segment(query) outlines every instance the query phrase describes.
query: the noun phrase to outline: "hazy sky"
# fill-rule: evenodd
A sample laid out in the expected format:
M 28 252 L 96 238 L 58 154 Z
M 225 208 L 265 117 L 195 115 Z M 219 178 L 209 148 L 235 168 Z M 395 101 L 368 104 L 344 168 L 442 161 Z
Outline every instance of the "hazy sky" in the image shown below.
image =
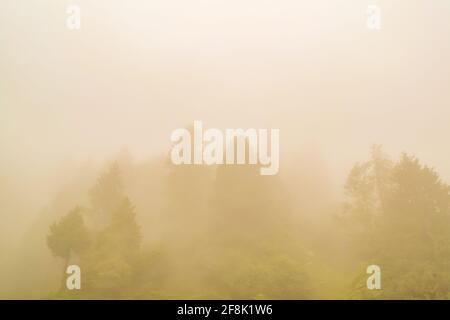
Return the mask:
M 201 119 L 206 126 L 226 128 L 281 128 L 281 147 L 284 155 L 294 157 L 305 146 L 315 145 L 338 181 L 353 163 L 366 157 L 372 143 L 381 143 L 395 156 L 402 151 L 410 152 L 436 168 L 450 182 L 450 152 L 448 148 L 450 105 L 450 2 L 446 0 L 347 1 L 251 0 L 192 0 L 128 1 L 110 0 L 58 1 L 2 0 L 0 15 L 0 164 L 4 171 L 24 176 L 50 172 L 62 162 L 106 158 L 126 145 L 138 158 L 168 151 L 170 131 Z M 382 10 L 382 26 L 379 32 L 366 29 L 366 9 L 368 4 L 379 4 Z M 66 28 L 66 7 L 70 4 L 80 4 L 82 17 L 81 31 L 71 31 Z

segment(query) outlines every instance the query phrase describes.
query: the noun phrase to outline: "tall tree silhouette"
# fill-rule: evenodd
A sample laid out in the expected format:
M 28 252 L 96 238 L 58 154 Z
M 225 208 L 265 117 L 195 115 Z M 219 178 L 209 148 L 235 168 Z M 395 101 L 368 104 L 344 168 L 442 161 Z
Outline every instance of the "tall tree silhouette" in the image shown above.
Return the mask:
M 47 244 L 54 256 L 60 257 L 64 259 L 64 266 L 63 273 L 64 275 L 72 254 L 80 255 L 87 250 L 89 243 L 89 233 L 85 226 L 81 212 L 81 208 L 77 207 L 71 211 L 58 222 L 51 225 L 50 227 L 50 231 L 47 237 Z M 63 284 L 64 282 L 64 276 L 63 278 Z
M 441 181 L 435 170 L 421 164 L 417 158 L 403 154 L 398 162 L 383 173 L 383 179 L 375 179 L 379 172 L 374 171 L 375 176 L 360 174 L 361 166 L 355 166 L 349 177 L 348 188 L 353 203 L 361 203 L 360 199 L 366 199 L 372 183 L 384 191 L 376 193 L 371 202 L 366 202 L 362 205 L 352 207 L 353 216 L 346 216 L 350 219 L 362 214 L 371 213 L 371 224 L 360 228 L 359 237 L 354 237 L 354 246 L 361 254 L 362 263 L 380 265 L 383 272 L 383 290 L 370 293 L 362 286 L 358 292 L 364 297 L 403 298 L 421 299 L 432 298 L 448 298 L 450 293 L 450 271 L 448 267 L 450 261 L 450 187 Z M 377 205 L 381 202 L 379 197 L 383 197 L 382 205 Z

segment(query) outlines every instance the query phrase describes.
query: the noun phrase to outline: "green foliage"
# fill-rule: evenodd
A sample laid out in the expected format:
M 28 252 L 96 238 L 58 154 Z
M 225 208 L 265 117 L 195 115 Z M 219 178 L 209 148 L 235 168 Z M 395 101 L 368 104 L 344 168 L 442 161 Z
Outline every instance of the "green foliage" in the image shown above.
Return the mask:
M 116 210 L 111 215 L 111 219 L 106 228 L 97 233 L 95 244 L 83 259 L 85 273 L 87 290 L 92 294 L 100 294 L 104 297 L 121 297 L 121 291 L 124 290 L 131 284 L 134 274 L 139 253 L 141 238 L 138 224 L 135 219 L 135 214 L 134 209 L 129 199 L 125 198 Z
M 166 298 L 267 299 L 350 298 L 359 299 L 448 299 L 450 290 L 450 189 L 432 168 L 423 165 L 414 157 L 405 154 L 396 162 L 389 160 L 380 147 L 374 146 L 369 161 L 356 164 L 350 172 L 345 187 L 346 200 L 337 219 L 316 227 L 313 241 L 306 243 L 299 231 L 308 232 L 309 223 L 293 221 L 293 209 L 279 177 L 261 177 L 257 168 L 249 165 L 214 167 L 160 165 L 164 170 L 161 205 L 156 210 L 150 200 L 137 210 L 133 203 L 146 203 L 131 201 L 127 196 L 118 165 L 114 165 L 101 175 L 90 192 L 90 205 L 84 210 L 77 208 L 50 227 L 47 243 L 54 255 L 68 260 L 72 255 L 76 255 L 83 271 L 83 290 L 79 292 L 60 291 L 51 298 L 74 299 L 83 298 L 140 299 Z M 144 243 L 136 211 L 146 215 L 155 224 L 147 230 L 158 230 L 160 236 L 157 241 Z M 382 290 L 368 290 L 366 268 L 372 264 L 380 265 L 382 272 Z M 151 210 L 159 211 L 157 216 L 152 216 Z
M 108 223 L 110 216 L 120 204 L 125 196 L 119 170 L 118 164 L 114 163 L 107 171 L 100 175 L 96 183 L 89 192 L 90 200 L 93 213 L 91 217 L 95 228 L 102 228 Z
M 367 163 L 355 166 L 350 175 L 347 185 L 349 191 L 350 199 L 346 206 L 346 224 L 353 227 L 351 234 L 354 249 L 359 255 L 361 262 L 367 262 L 363 265 L 376 264 L 383 269 L 383 288 L 381 292 L 369 292 L 358 280 L 355 284 L 356 296 L 392 299 L 406 298 L 419 299 L 438 298 L 443 299 L 448 298 L 450 291 L 450 213 L 450 187 L 442 182 L 434 170 L 421 164 L 416 158 L 403 154 L 399 162 L 392 166 L 383 166 L 383 171 L 370 170 L 388 162 L 384 159 L 374 158 Z M 361 221 L 364 216 L 364 224 L 360 224 L 357 233 L 354 226 Z
M 80 208 L 76 208 L 65 216 L 58 222 L 50 226 L 50 232 L 47 238 L 47 244 L 54 256 L 60 257 L 66 260 L 70 258 L 71 253 L 80 254 L 87 249 L 89 242 L 89 234 L 84 223 Z
M 97 246 L 99 250 L 107 252 L 114 251 L 115 253 L 125 257 L 132 258 L 138 253 L 141 241 L 140 229 L 136 221 L 136 215 L 133 206 L 128 198 L 125 198 L 111 216 L 110 224 L 98 235 L 97 242 Z
M 248 250 L 244 250 L 237 248 L 230 248 L 226 251 L 221 251 L 222 255 L 208 265 L 207 276 L 208 282 L 212 288 L 216 298 L 227 299 L 306 299 L 310 297 L 311 293 L 311 284 L 308 275 L 305 271 L 305 261 L 300 255 L 279 253 L 266 250 L 258 255 Z
M 92 225 L 90 247 L 87 246 L 87 236 L 88 232 L 85 226 L 79 209 L 72 211 L 57 224 L 51 225 L 47 243 L 55 255 L 69 259 L 71 251 L 79 256 L 80 265 L 83 271 L 83 294 L 77 296 L 82 297 L 89 297 L 120 298 L 132 282 L 138 261 L 141 241 L 140 229 L 136 221 L 135 210 L 130 200 L 123 195 L 122 185 L 117 165 L 113 165 L 107 172 L 101 175 L 90 194 L 92 207 L 89 217 Z M 67 297 L 68 292 L 61 292 L 61 297 Z

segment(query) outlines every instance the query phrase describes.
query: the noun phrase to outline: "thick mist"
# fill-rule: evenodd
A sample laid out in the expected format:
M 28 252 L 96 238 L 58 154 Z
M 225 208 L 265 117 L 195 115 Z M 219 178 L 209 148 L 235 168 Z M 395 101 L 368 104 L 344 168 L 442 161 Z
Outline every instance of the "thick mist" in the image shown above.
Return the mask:
M 366 28 L 366 1 L 255 1 L 181 1 L 77 1 L 81 9 L 81 30 L 73 31 L 66 29 L 66 8 L 71 2 L 17 0 L 1 4 L 0 19 L 0 214 L 3 222 L 0 226 L 0 297 L 46 298 L 58 289 L 63 262 L 53 257 L 45 241 L 51 225 L 78 205 L 84 207 L 83 216 L 89 225 L 89 212 L 98 212 L 91 190 L 116 162 L 123 191 L 134 206 L 146 259 L 136 253 L 139 262 L 140 270 L 154 270 L 140 275 L 159 290 L 153 291 L 126 285 L 136 295 L 110 296 L 114 298 L 192 297 L 243 298 L 266 297 L 266 292 L 275 292 L 273 298 L 348 298 L 346 288 L 351 284 L 359 257 L 343 227 L 337 222 L 345 201 L 347 180 L 357 162 L 375 161 L 373 145 L 382 145 L 387 159 L 393 162 L 392 176 L 407 165 L 400 153 L 407 152 L 435 170 L 444 184 L 450 181 L 448 138 L 450 134 L 450 94 L 447 89 L 450 78 L 450 3 L 446 1 L 376 1 L 382 9 L 382 30 L 374 32 Z M 280 172 L 276 177 L 265 179 L 254 176 L 251 167 L 241 173 L 225 168 L 180 169 L 171 167 L 167 156 L 171 148 L 170 135 L 175 128 L 191 126 L 194 120 L 201 120 L 207 128 L 280 128 Z M 301 269 L 303 273 L 290 282 L 309 289 L 299 295 L 278 288 L 283 281 L 275 276 L 272 284 L 264 284 L 258 274 L 272 274 L 281 267 L 288 274 Z M 245 274 L 255 275 L 255 286 L 236 288 L 229 285 Z M 239 274 L 219 275 L 237 261 L 244 261 Z M 208 256 L 218 263 L 209 267 L 209 279 L 197 264 L 206 265 Z M 272 257 L 269 265 L 254 263 L 261 252 Z M 273 239 L 264 249 L 253 247 L 252 240 Z M 238 181 L 249 188 L 233 193 Z M 89 268 L 98 268 L 93 259 L 84 259 Z M 335 279 L 327 287 L 316 286 L 329 278 Z M 252 229 L 254 220 L 263 219 L 261 227 Z M 102 231 L 96 227 L 89 230 L 98 238 Z M 345 277 L 331 267 L 335 260 Z M 216 227 L 226 234 L 213 238 Z M 295 230 L 283 232 L 288 224 Z M 222 230 L 234 230 L 234 237 Z M 289 234 L 289 242 L 279 234 Z M 241 220 L 241 231 L 234 223 Z M 234 251 L 236 241 L 242 249 Z

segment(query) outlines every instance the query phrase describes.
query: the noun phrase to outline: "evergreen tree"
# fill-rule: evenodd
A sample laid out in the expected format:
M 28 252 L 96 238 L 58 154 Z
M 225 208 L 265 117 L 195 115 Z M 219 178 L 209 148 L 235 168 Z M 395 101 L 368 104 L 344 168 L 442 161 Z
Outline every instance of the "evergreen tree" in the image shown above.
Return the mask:
M 105 227 L 108 223 L 111 215 L 121 203 L 125 196 L 123 189 L 123 185 L 121 180 L 119 167 L 117 163 L 113 163 L 108 170 L 101 174 L 96 183 L 89 192 L 89 196 L 92 208 L 91 216 L 94 226 L 98 229 Z
M 448 298 L 450 294 L 450 223 L 450 187 L 440 180 L 438 174 L 432 169 L 421 164 L 416 158 L 403 154 L 399 162 L 394 165 L 382 166 L 383 171 L 377 170 L 369 171 L 368 168 L 375 168 L 378 160 L 378 165 L 388 163 L 377 158 L 364 166 L 356 165 L 351 172 L 347 185 L 350 198 L 345 218 L 348 226 L 354 227 L 360 217 L 369 217 L 370 223 L 358 224 L 359 233 L 352 232 L 353 248 L 357 251 L 362 266 L 373 264 L 379 265 L 383 273 L 383 290 L 368 291 L 365 287 L 365 276 L 361 275 L 355 283 L 356 296 L 367 297 L 377 297 L 393 299 L 406 298 L 416 299 L 439 298 Z
M 87 250 L 89 243 L 89 233 L 85 226 L 81 212 L 81 208 L 77 207 L 71 211 L 58 222 L 50 226 L 50 231 L 47 237 L 47 244 L 54 256 L 60 257 L 64 259 L 64 275 L 68 265 L 72 254 L 80 255 Z

